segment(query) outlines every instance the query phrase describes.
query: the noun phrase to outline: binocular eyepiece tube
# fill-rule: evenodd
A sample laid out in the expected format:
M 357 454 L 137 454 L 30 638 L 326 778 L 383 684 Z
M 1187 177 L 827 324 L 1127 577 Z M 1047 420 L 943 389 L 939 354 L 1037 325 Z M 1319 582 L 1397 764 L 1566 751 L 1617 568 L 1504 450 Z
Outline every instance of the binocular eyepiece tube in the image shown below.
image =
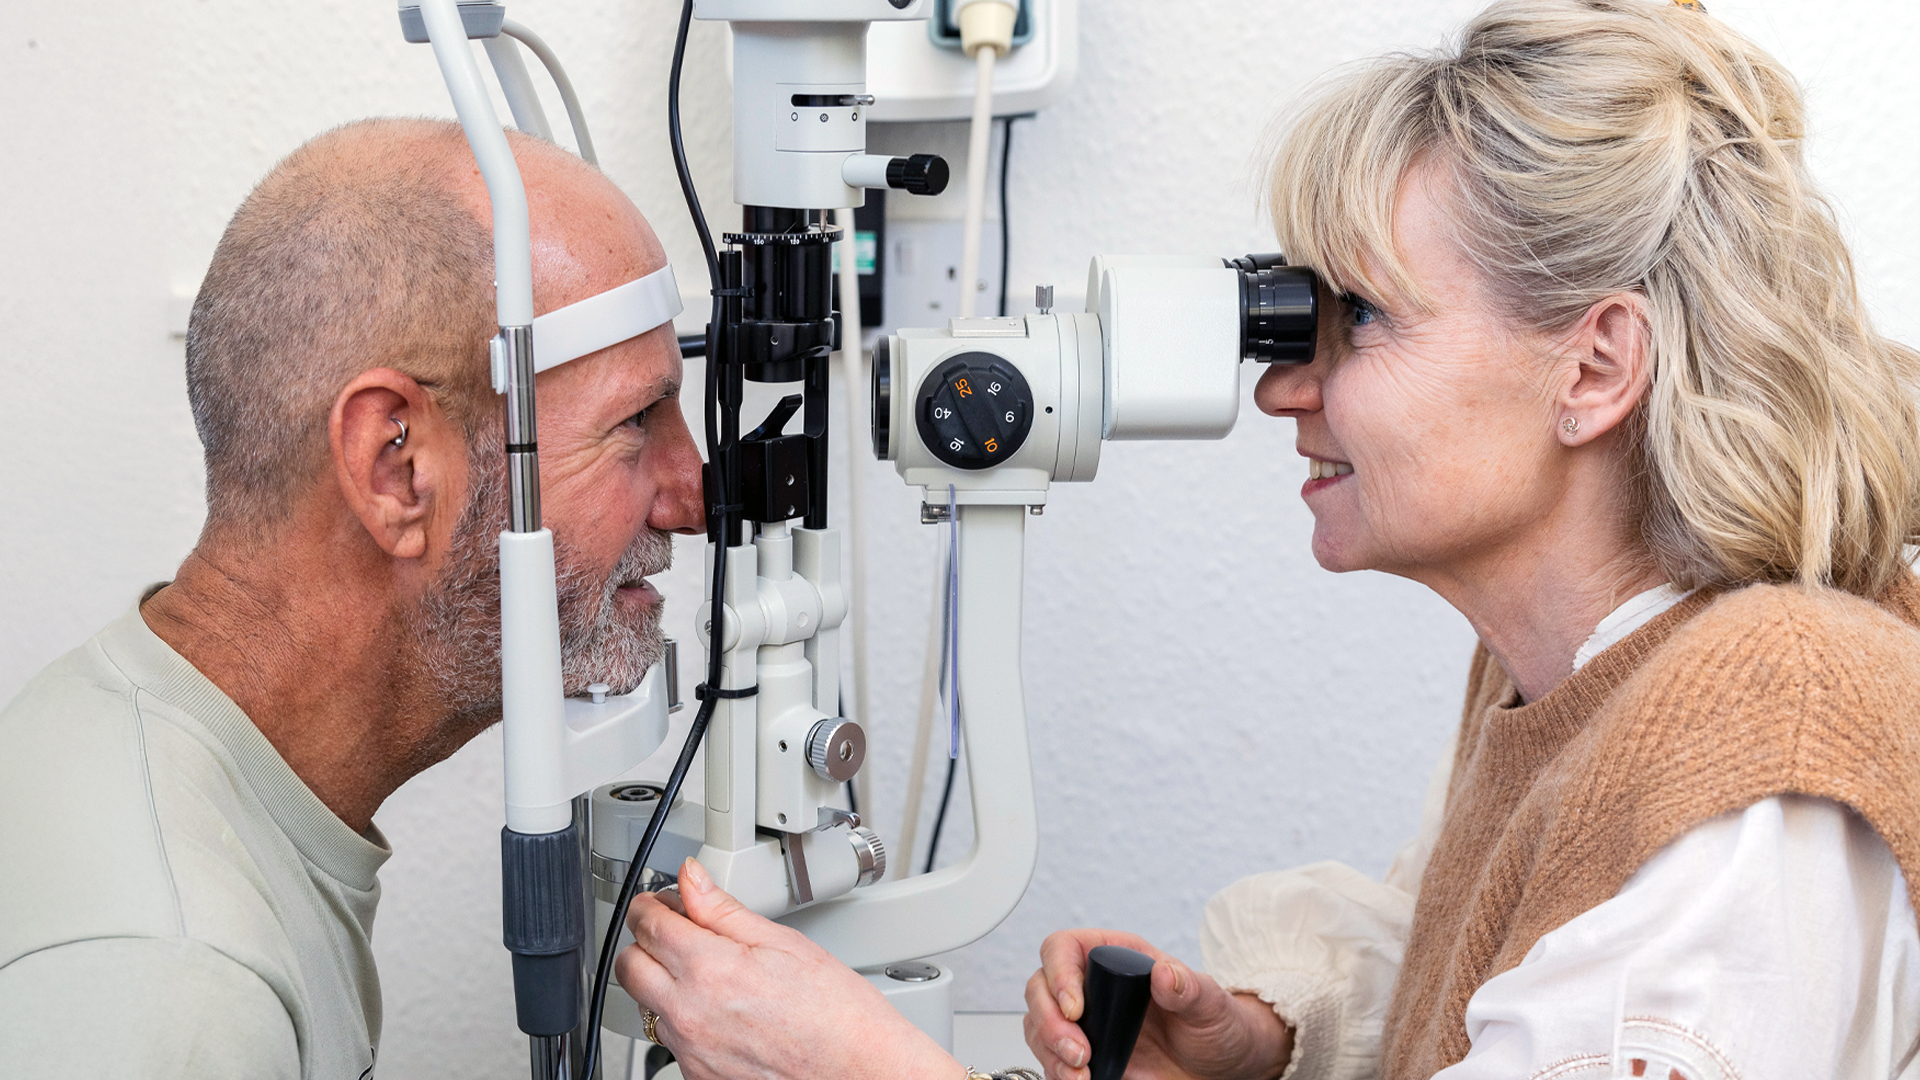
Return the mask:
M 1305 364 L 1312 362 L 1317 342 L 1317 276 L 1309 268 L 1288 266 L 1282 254 L 1253 254 L 1223 261 L 1239 275 L 1241 359 L 1270 363 Z

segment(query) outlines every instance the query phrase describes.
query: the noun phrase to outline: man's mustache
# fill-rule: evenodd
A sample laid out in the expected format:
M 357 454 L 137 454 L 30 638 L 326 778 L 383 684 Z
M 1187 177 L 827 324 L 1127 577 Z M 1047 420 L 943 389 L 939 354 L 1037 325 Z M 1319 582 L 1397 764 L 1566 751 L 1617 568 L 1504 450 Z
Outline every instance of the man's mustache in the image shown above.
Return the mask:
M 639 584 L 644 579 L 664 572 L 671 568 L 672 558 L 671 534 L 648 527 L 647 531 L 638 536 L 625 552 L 609 575 L 608 582 L 610 589 Z

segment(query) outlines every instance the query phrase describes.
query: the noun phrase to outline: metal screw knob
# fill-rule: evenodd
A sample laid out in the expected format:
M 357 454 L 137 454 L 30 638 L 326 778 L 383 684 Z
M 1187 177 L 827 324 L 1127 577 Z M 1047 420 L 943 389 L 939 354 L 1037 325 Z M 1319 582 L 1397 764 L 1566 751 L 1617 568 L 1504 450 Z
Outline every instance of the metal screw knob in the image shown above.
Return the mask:
M 1037 285 L 1036 290 L 1036 308 L 1041 315 L 1049 314 L 1054 304 L 1054 287 L 1050 285 Z
M 859 872 L 855 887 L 864 887 L 878 882 L 885 876 L 887 865 L 884 843 L 875 831 L 865 827 L 855 827 L 850 832 L 850 840 L 858 860 Z
M 864 732 L 857 723 L 842 718 L 820 720 L 810 731 L 807 742 L 807 754 L 810 765 L 821 778 L 833 782 L 844 782 L 852 778 L 863 764 L 866 747 Z

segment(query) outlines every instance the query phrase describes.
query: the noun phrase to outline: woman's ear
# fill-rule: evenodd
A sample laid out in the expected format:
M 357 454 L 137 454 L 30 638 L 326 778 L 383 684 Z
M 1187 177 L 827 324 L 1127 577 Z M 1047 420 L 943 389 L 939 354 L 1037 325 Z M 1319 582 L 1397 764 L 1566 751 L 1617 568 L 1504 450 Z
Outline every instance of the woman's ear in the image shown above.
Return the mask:
M 389 368 L 375 368 L 361 373 L 348 383 L 337 397 L 329 419 L 329 433 L 337 480 L 344 500 L 376 545 L 396 559 L 419 559 L 428 552 L 437 513 L 446 509 L 448 479 L 458 475 L 452 463 L 465 461 L 465 442 L 456 425 L 450 423 L 424 388 L 411 377 Z
M 1594 303 L 1563 341 L 1564 375 L 1556 394 L 1556 433 L 1563 446 L 1583 446 L 1620 426 L 1630 417 L 1651 384 L 1652 368 L 1651 326 L 1644 297 L 1631 292 L 1614 294 Z

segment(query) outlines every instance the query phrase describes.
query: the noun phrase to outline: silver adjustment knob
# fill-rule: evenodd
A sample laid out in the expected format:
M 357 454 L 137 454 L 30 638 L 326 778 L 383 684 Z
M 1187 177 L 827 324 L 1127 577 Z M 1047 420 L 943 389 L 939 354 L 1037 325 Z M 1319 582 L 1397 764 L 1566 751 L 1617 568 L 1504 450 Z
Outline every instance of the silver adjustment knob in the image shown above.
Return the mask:
M 844 782 L 852 778 L 863 764 L 866 747 L 864 732 L 858 724 L 843 718 L 832 718 L 819 721 L 811 729 L 807 742 L 807 754 L 810 765 L 821 778 L 833 782 Z
M 850 840 L 858 861 L 859 873 L 855 887 L 864 887 L 878 882 L 885 876 L 887 865 L 884 843 L 876 832 L 866 827 L 856 827 L 850 831 Z

